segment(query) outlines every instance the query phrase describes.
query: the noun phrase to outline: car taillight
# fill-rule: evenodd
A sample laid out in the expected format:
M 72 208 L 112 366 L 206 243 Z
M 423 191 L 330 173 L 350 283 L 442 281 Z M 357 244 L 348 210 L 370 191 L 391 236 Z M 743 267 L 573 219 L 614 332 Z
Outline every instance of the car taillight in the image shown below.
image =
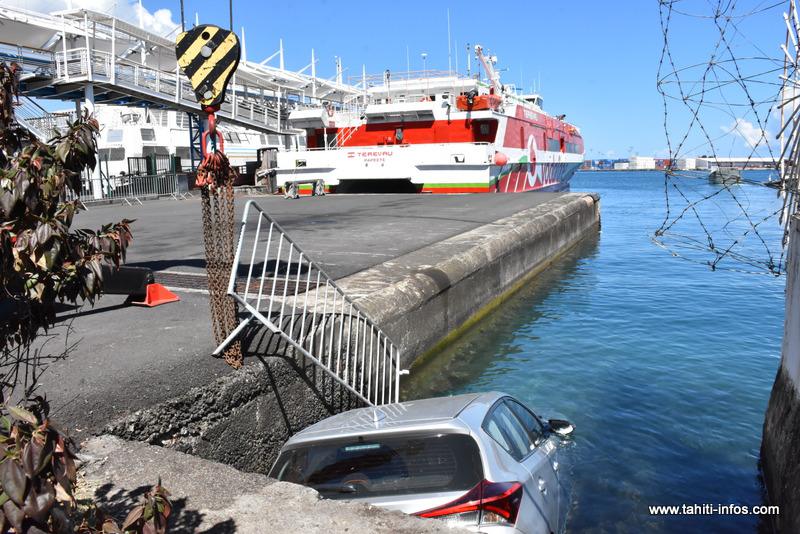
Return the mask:
M 439 518 L 464 523 L 478 524 L 497 523 L 506 523 L 515 524 L 523 493 L 523 486 L 518 482 L 492 482 L 483 480 L 462 496 L 444 505 L 416 513 L 415 515 L 427 518 Z

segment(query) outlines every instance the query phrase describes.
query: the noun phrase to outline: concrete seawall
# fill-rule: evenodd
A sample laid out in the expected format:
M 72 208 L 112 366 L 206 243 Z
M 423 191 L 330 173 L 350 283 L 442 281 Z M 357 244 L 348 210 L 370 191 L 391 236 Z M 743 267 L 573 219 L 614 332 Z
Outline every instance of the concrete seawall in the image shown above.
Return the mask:
M 599 205 L 597 196 L 586 194 L 569 194 L 556 197 L 536 206 L 432 244 L 339 280 L 342 286 L 401 347 L 404 366 L 411 366 L 419 357 L 480 316 L 521 283 L 530 278 L 589 233 L 598 231 Z M 317 368 L 285 346 L 263 328 L 255 328 L 246 334 L 245 343 L 250 362 L 243 370 L 229 374 L 156 405 L 138 411 L 105 427 L 106 432 L 128 439 L 165 446 L 231 465 L 244 471 L 267 472 L 285 440 L 294 433 L 327 416 L 356 406 L 359 402 L 329 380 Z
M 426 353 L 484 314 L 521 282 L 537 273 L 590 232 L 597 231 L 600 220 L 599 196 L 575 193 L 562 196 L 537 206 L 415 251 L 344 279 L 340 284 L 352 295 L 356 295 L 358 304 L 400 344 L 404 365 L 410 366 Z
M 791 222 L 791 236 L 787 270 L 785 322 L 781 361 L 773 387 L 765 419 L 761 455 L 761 462 L 764 481 L 770 503 L 780 505 L 780 514 L 773 517 L 774 527 L 778 532 L 793 533 L 800 532 L 800 220 L 796 215 Z

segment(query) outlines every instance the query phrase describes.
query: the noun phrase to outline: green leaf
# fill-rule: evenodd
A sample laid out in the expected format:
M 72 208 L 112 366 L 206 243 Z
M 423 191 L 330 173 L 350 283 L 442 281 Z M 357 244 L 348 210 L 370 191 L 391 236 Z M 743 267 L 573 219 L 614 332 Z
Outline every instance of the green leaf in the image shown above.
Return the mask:
M 55 150 L 56 157 L 63 163 L 65 163 L 70 150 L 69 141 L 63 141 L 58 144 Z
M 19 406 L 8 406 L 7 409 L 10 415 L 17 420 L 27 422 L 34 426 L 38 426 L 39 422 L 35 415 L 26 409 Z M 36 281 L 34 279 L 34 284 Z

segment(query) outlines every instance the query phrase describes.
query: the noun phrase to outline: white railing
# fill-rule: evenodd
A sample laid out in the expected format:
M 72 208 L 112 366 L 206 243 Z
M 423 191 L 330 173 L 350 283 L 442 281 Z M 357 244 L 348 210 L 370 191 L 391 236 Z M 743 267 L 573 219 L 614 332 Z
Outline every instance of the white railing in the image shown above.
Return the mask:
M 98 81 L 158 96 L 162 100 L 181 104 L 195 108 L 199 107 L 192 88 L 185 76 L 137 64 L 129 60 L 115 58 L 108 52 L 97 50 L 91 51 L 91 62 L 86 48 L 76 48 L 55 53 L 55 76 L 58 81 L 64 82 L 74 78 L 87 77 L 94 81 Z M 236 119 L 258 125 L 263 125 L 275 130 L 281 130 L 281 117 L 285 120 L 287 113 L 279 111 L 277 104 L 266 99 L 259 101 L 251 93 L 239 88 L 235 91 L 231 88 L 228 92 L 228 99 L 221 107 L 220 112 Z M 230 101 L 235 98 L 236 106 Z
M 334 145 L 337 147 L 343 147 L 347 141 L 351 138 L 360 127 L 361 126 L 348 126 L 338 130 L 336 135 L 334 139 Z
M 56 131 L 65 129 L 72 115 L 68 113 L 62 113 L 54 114 L 47 111 L 34 101 L 26 96 L 20 96 L 18 103 L 15 103 L 14 113 L 16 121 L 29 130 L 42 141 L 46 141 L 50 139 L 55 135 Z
M 251 199 L 246 204 L 228 290 L 228 294 L 244 307 L 246 316 L 238 326 L 213 353 L 218 356 L 255 319 L 311 361 L 340 385 L 369 406 L 399 402 L 400 357 L 399 350 L 386 335 L 299 246 L 292 241 L 283 229 Z M 237 276 L 247 273 L 243 283 Z
M 6 43 L 0 43 L 0 60 L 8 62 L 15 62 L 21 67 L 23 72 L 30 75 L 53 76 L 53 56 L 52 52 L 45 50 L 32 48 Z

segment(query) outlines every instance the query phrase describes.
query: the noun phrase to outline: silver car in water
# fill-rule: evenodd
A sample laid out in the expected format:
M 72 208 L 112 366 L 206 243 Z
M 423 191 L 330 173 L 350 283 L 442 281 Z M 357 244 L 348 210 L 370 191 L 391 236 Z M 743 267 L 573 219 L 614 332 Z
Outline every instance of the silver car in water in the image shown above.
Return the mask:
M 569 504 L 558 456 L 560 441 L 572 431 L 572 425 L 564 420 L 543 420 L 513 397 L 500 393 L 493 392 L 420 400 L 348 411 L 323 420 L 294 435 L 284 446 L 269 476 L 311 487 L 327 498 L 360 501 L 418 516 L 443 520 L 453 525 L 487 533 L 516 532 L 530 534 L 562 532 Z

